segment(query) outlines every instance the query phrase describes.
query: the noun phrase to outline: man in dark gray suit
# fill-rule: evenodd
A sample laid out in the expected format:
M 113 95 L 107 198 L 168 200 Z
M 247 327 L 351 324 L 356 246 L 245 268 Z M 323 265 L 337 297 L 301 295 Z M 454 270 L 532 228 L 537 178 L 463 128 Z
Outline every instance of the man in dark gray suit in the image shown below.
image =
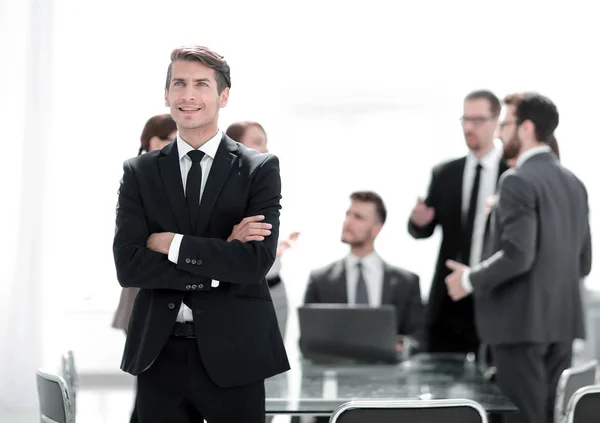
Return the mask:
M 546 97 L 533 93 L 509 95 L 505 100 L 505 116 L 500 126 L 506 160 L 517 156 L 516 168 L 506 172 L 501 179 L 498 204 L 494 210 L 492 229 L 496 253 L 471 269 L 461 264 L 449 261 L 446 265 L 454 271 L 446 278 L 450 294 L 456 301 L 472 291 L 476 298 L 476 324 L 483 342 L 490 344 L 497 368 L 497 384 L 521 410 L 510 421 L 533 423 L 552 422 L 555 391 L 561 371 L 571 366 L 573 339 L 584 337 L 584 332 L 579 280 L 591 271 L 591 244 L 587 192 L 582 182 L 560 164 L 547 143 L 559 122 L 557 107 Z
M 349 244 L 351 248 L 350 254 L 343 259 L 311 273 L 304 299 L 304 304 L 317 303 L 334 303 L 365 304 L 375 307 L 385 304 L 395 305 L 396 309 L 398 334 L 409 336 L 418 342 L 422 340 L 424 324 L 424 314 L 420 291 L 419 279 L 417 275 L 406 270 L 390 266 L 381 259 L 374 248 L 374 242 L 386 219 L 386 210 L 382 198 L 374 192 L 354 192 L 350 197 L 351 201 L 343 226 L 342 242 Z

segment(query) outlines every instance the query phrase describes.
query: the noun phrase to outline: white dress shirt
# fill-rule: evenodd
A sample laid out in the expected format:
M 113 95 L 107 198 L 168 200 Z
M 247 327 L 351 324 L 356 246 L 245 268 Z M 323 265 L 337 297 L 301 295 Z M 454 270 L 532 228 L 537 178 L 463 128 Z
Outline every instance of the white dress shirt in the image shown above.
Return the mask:
M 525 161 L 537 154 L 546 153 L 551 152 L 551 148 L 545 145 L 543 146 L 535 147 L 528 150 L 523 153 L 517 158 L 516 167 L 520 167 Z M 462 279 L 462 283 L 463 287 L 466 291 L 470 293 L 474 290 L 470 278 L 470 270 L 466 270 L 463 274 Z
M 462 197 L 462 218 L 466 221 L 470 202 L 471 193 L 476 173 L 476 168 L 478 163 L 482 165 L 480 180 L 471 244 L 470 261 L 467 265 L 474 265 L 480 262 L 482 253 L 487 217 L 485 210 L 485 206 L 486 200 L 496 192 L 500 160 L 502 156 L 502 148 L 496 145 L 487 155 L 478 160 L 472 152 L 467 155 L 463 176 Z
M 381 304 L 384 271 L 383 270 L 383 263 L 381 259 L 375 251 L 370 254 L 361 259 L 351 253 L 346 257 L 345 264 L 348 304 L 355 305 L 356 290 L 358 279 L 358 273 L 357 264 L 360 260 L 362 264 L 362 271 L 367 290 L 369 302 L 369 306 L 378 308 Z
M 200 147 L 199 150 L 205 153 L 200 163 L 202 174 L 200 201 L 201 201 L 205 186 L 218 148 L 222 137 L 222 132 L 218 129 L 217 134 Z M 195 149 L 177 134 L 176 143 L 178 151 L 181 174 L 184 191 L 186 186 L 187 176 L 192 164 L 191 160 L 187 153 Z M 183 236 L 182 234 L 175 234 L 169 249 L 168 258 L 171 262 L 176 263 L 178 262 L 180 246 Z M 176 321 L 181 322 L 188 322 L 193 321 L 193 313 L 182 301 Z M 212 280 L 211 287 L 218 287 L 219 281 Z

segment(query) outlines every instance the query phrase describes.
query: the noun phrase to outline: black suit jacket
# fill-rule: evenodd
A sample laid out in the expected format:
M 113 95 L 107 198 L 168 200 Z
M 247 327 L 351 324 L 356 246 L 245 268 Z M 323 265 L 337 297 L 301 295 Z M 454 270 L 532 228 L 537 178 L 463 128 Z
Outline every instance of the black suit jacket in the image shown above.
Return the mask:
M 474 291 L 477 328 L 483 341 L 495 345 L 500 344 L 570 342 L 576 338 L 584 338 L 584 330 L 580 286 L 580 279 L 591 271 L 591 240 L 588 216 L 587 192 L 581 181 L 559 163 L 553 154 L 540 153 L 526 160 L 521 167 L 506 172 L 501 179 L 498 202 L 493 212 L 492 237 L 496 253 L 473 268 L 470 276 Z
M 275 156 L 256 152 L 237 143 L 224 135 L 217 150 L 203 194 L 194 233 L 186 207 L 177 147 L 175 141 L 162 149 L 126 161 L 120 188 L 113 249 L 118 279 L 122 287 L 140 287 L 134 305 L 121 368 L 135 376 L 150 367 L 169 338 L 184 294 L 190 294 L 199 351 L 208 374 L 217 385 L 224 387 L 245 385 L 288 370 L 289 366 L 265 277 L 274 261 L 278 238 L 281 189 L 278 160 Z M 265 216 L 264 222 L 272 224 L 272 234 L 262 242 L 225 242 L 234 227 L 245 217 L 260 214 Z M 160 232 L 171 232 L 183 234 L 177 265 L 170 262 L 167 256 L 150 250 L 146 246 L 148 235 Z M 211 279 L 220 281 L 219 288 L 211 288 Z
M 428 225 L 424 227 L 417 227 L 409 218 L 408 227 L 409 232 L 415 239 L 427 238 L 432 235 L 437 225 L 441 226 L 443 234 L 434 276 L 430 291 L 427 309 L 427 325 L 431 326 L 436 324 L 438 320 L 443 318 L 440 314 L 443 302 L 447 300 L 448 294 L 445 279 L 450 272 L 445 263 L 447 259 L 460 260 L 461 255 L 462 211 L 462 190 L 464 169 L 466 162 L 466 156 L 439 164 L 433 170 L 428 192 L 425 203 L 435 209 L 435 219 Z M 508 169 L 507 163 L 501 159 L 498 171 L 498 177 Z
M 395 305 L 396 309 L 398 334 L 409 335 L 419 342 L 423 341 L 423 323 L 424 317 L 423 306 L 420 292 L 419 277 L 415 274 L 400 268 L 393 267 L 383 262 L 384 271 L 381 304 Z M 323 268 L 311 272 L 304 299 L 304 304 L 319 303 L 348 303 L 345 264 L 344 260 L 339 260 Z

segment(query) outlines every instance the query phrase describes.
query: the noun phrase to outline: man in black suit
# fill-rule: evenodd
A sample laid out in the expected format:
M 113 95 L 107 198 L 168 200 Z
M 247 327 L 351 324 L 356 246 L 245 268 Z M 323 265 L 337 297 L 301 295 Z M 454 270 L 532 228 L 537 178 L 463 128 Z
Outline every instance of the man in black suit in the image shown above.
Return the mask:
M 409 336 L 417 342 L 422 342 L 423 320 L 423 307 L 420 292 L 419 277 L 409 271 L 391 266 L 382 260 L 375 250 L 374 242 L 386 219 L 386 210 L 382 199 L 377 193 L 368 192 L 356 192 L 351 195 L 351 205 L 347 211 L 342 233 L 342 242 L 350 244 L 350 252 L 348 256 L 321 269 L 311 272 L 304 300 L 304 304 L 317 303 L 332 303 L 365 304 L 375 307 L 384 304 L 395 305 L 397 312 L 397 333 Z
M 430 291 L 426 315 L 427 352 L 478 353 L 479 339 L 475 328 L 473 299 L 471 295 L 456 303 L 449 297 L 444 279 L 449 272 L 445 265 L 445 260 L 452 259 L 472 264 L 478 263 L 481 259 L 487 225 L 485 206 L 487 198 L 494 194 L 499 176 L 508 168 L 502 157 L 502 149 L 493 143 L 500 109 L 500 102 L 494 94 L 488 91 L 474 91 L 465 97 L 463 115 L 461 119 L 466 142 L 469 150 L 468 156 L 442 163 L 434 168 L 426 200 L 419 200 L 411 215 L 408 225 L 408 231 L 416 239 L 428 238 L 432 235 L 437 225 L 441 226 L 443 235 L 434 276 Z
M 140 287 L 133 309 L 121 369 L 138 376 L 138 416 L 141 423 L 161 422 L 191 423 L 206 420 L 211 423 L 265 422 L 264 379 L 290 369 L 265 278 L 274 261 L 278 235 L 281 185 L 277 158 L 244 147 L 225 136 L 218 128 L 218 111 L 227 104 L 231 83 L 228 63 L 220 56 L 206 47 L 192 46 L 174 49 L 171 56 L 165 92 L 165 101 L 178 128 L 177 139 L 163 149 L 126 161 L 120 188 L 113 248 L 118 279 L 122 287 Z
M 504 155 L 507 160 L 517 156 L 516 167 L 503 175 L 500 184 L 498 201 L 493 211 L 492 238 L 497 252 L 473 268 L 451 261 L 446 264 L 454 271 L 447 279 L 449 293 L 457 302 L 471 291 L 476 299 L 476 322 L 482 340 L 490 345 L 497 370 L 497 383 L 507 396 L 513 400 L 520 410 L 511 421 L 527 423 L 552 422 L 557 383 L 560 373 L 571 365 L 573 339 L 585 337 L 579 280 L 591 271 L 591 242 L 586 188 L 577 177 L 561 165 L 547 144 L 559 121 L 558 111 L 552 101 L 537 93 L 507 96 L 504 120 L 501 125 L 501 136 L 505 144 Z

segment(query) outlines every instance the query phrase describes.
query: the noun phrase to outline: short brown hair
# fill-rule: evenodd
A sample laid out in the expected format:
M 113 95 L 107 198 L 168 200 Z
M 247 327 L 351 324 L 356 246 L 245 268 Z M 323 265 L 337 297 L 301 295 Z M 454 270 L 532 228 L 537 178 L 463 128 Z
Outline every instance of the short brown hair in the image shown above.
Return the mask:
M 524 94 L 522 93 L 513 93 L 505 96 L 502 102 L 506 105 L 518 106 L 521 102 L 523 100 Z
M 350 199 L 353 200 L 372 203 L 375 205 L 376 211 L 379 221 L 383 224 L 385 223 L 387 215 L 387 211 L 385 207 L 384 203 L 381 197 L 376 193 L 372 191 L 357 191 L 350 194 Z
M 482 99 L 487 101 L 489 105 L 491 114 L 494 117 L 498 117 L 500 114 L 501 106 L 500 101 L 495 94 L 488 90 L 477 90 L 471 92 L 465 97 L 464 101 L 482 100 Z
M 262 126 L 258 122 L 250 121 L 243 121 L 239 122 L 235 122 L 228 127 L 225 134 L 235 141 L 241 143 L 241 141 L 248 128 L 252 126 L 258 127 L 266 136 L 266 132 Z
M 171 54 L 171 62 L 168 68 L 166 82 L 166 89 L 168 90 L 170 86 L 172 75 L 172 66 L 174 61 L 181 60 L 199 62 L 211 68 L 215 71 L 215 77 L 217 84 L 217 88 L 219 95 L 226 88 L 231 88 L 230 68 L 224 57 L 220 55 L 208 48 L 203 46 L 182 46 L 174 49 Z
M 504 99 L 504 104 L 512 106 L 515 106 L 515 114 L 517 126 L 527 120 L 531 121 L 535 127 L 535 134 L 537 141 L 551 144 L 553 140 L 553 134 L 559 122 L 559 114 L 556 106 L 549 98 L 537 93 L 516 93 L 507 95 Z
M 138 153 L 138 155 L 145 151 L 145 152 L 149 152 L 151 138 L 156 136 L 165 141 L 167 140 L 171 133 L 177 130 L 177 127 L 175 122 L 169 114 L 162 114 L 151 117 L 146 123 L 144 127 L 140 138 L 141 144 Z
M 553 134 L 548 138 L 547 143 L 552 151 L 557 157 L 559 160 L 560 158 L 560 152 L 557 140 L 554 134 Z

